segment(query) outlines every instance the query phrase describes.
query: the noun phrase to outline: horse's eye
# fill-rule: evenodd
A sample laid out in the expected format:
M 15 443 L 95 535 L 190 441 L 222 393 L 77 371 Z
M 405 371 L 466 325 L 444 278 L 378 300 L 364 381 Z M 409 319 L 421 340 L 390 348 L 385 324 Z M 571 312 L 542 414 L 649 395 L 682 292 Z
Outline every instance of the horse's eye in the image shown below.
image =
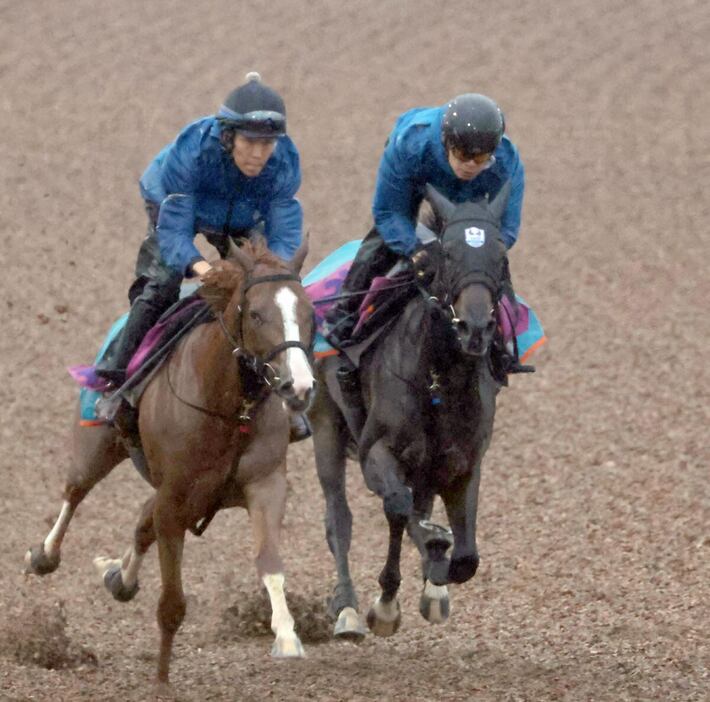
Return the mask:
M 249 316 L 250 314 L 250 318 L 256 325 L 260 325 L 264 323 L 263 319 L 259 313 L 255 311 L 250 311 Z

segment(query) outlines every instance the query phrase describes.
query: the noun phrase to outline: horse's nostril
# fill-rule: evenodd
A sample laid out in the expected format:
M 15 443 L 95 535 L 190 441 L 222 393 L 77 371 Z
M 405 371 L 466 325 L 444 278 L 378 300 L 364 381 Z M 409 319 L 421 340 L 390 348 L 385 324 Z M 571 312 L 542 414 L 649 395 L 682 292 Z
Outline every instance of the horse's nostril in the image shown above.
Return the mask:
M 284 393 L 291 394 L 293 393 L 293 381 L 289 381 L 282 383 L 280 387 L 280 391 Z

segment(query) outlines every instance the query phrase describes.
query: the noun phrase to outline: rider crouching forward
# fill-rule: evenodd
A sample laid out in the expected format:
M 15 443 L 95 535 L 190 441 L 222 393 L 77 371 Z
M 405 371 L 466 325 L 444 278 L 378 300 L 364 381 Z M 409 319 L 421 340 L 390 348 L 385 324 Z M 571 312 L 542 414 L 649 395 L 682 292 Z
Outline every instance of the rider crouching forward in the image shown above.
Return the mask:
M 491 201 L 509 183 L 508 199 L 499 224 L 504 245 L 509 250 L 516 241 L 520 226 L 524 186 L 524 168 L 515 145 L 504 135 L 505 125 L 503 113 L 493 100 L 483 95 L 470 93 L 458 96 L 441 107 L 411 109 L 399 117 L 387 141 L 379 166 L 373 204 L 374 226 L 363 241 L 343 285 L 342 294 L 368 290 L 374 277 L 385 273 L 402 257 L 413 257 L 416 266 L 421 266 L 425 251 L 417 251 L 416 219 L 428 182 L 452 202 L 459 203 L 487 196 Z M 343 296 L 326 315 L 326 335 L 330 343 L 337 348 L 347 347 L 353 329 L 357 322 L 361 295 Z M 518 358 L 504 351 L 503 367 L 510 373 L 519 370 Z M 515 309 L 515 299 L 506 258 L 504 291 Z
M 183 277 L 202 277 L 212 268 L 194 245 L 194 237 L 200 231 L 224 258 L 229 250 L 229 240 L 245 236 L 255 227 L 263 232 L 269 249 L 284 260 L 290 260 L 301 242 L 303 217 L 300 203 L 295 196 L 301 182 L 299 154 L 294 144 L 286 134 L 286 111 L 284 101 L 277 92 L 263 84 L 258 73 L 248 73 L 245 83 L 230 93 L 216 114 L 188 124 L 169 145 L 159 152 L 140 178 L 140 188 L 148 216 L 148 232 L 138 252 L 134 281 L 129 290 L 130 313 L 113 353 L 99 365 L 96 373 L 118 387 L 124 383 L 129 362 L 146 333 L 178 298 Z M 304 418 L 296 418 L 295 438 L 306 438 L 309 434 Z

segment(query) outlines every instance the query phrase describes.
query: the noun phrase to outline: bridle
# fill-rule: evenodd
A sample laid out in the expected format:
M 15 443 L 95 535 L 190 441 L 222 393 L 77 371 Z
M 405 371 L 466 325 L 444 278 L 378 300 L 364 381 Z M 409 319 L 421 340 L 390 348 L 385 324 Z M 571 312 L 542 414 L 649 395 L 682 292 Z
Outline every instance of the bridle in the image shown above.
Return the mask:
M 290 348 L 300 348 L 310 360 L 312 356 L 312 346 L 307 346 L 300 341 L 285 341 L 277 344 L 262 357 L 244 348 L 243 319 L 242 312 L 245 306 L 247 291 L 257 285 L 270 282 L 289 281 L 301 282 L 301 278 L 293 272 L 252 277 L 248 277 L 241 290 L 241 298 L 237 309 L 239 321 L 236 340 L 229 330 L 220 311 L 215 316 L 225 337 L 232 348 L 231 353 L 238 361 L 240 369 L 247 371 L 249 376 L 243 378 L 243 398 L 241 406 L 235 415 L 231 416 L 191 403 L 178 395 L 170 379 L 169 363 L 167 369 L 168 384 L 174 396 L 184 404 L 205 414 L 228 421 L 238 421 L 241 433 L 250 433 L 248 425 L 252 418 L 253 409 L 260 404 L 274 390 L 278 393 L 281 380 L 278 371 L 271 363 L 281 352 Z
M 239 322 L 236 340 L 231 334 L 221 313 L 217 313 L 216 316 L 224 335 L 232 347 L 232 355 L 239 359 L 243 359 L 247 366 L 270 387 L 277 387 L 281 379 L 277 370 L 270 363 L 282 352 L 290 348 L 297 348 L 302 350 L 309 359 L 312 355 L 312 348 L 299 341 L 285 341 L 274 346 L 268 353 L 261 357 L 244 348 L 243 319 L 242 311 L 246 302 L 246 294 L 249 289 L 257 285 L 264 283 L 284 281 L 291 281 L 302 282 L 297 274 L 271 274 L 247 279 L 242 289 L 240 303 L 237 308 Z

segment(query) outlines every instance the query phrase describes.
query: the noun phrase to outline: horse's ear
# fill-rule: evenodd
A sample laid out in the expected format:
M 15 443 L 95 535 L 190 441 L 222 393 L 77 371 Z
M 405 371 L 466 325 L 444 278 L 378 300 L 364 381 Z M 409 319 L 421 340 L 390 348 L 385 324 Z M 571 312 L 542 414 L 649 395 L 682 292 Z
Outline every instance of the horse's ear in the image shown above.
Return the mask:
M 244 276 L 234 265 L 227 261 L 216 261 L 211 270 L 202 277 L 203 283 L 198 290 L 198 294 L 209 304 L 212 309 L 218 312 L 224 312 Z
M 229 250 L 226 258 L 242 267 L 247 273 L 252 272 L 254 265 L 254 261 L 248 254 L 235 244 L 233 240 L 229 236 Z
M 500 222 L 508 202 L 511 189 L 511 184 L 510 180 L 507 180 L 494 199 L 489 201 L 489 210 L 495 222 Z
M 304 262 L 308 254 L 310 233 L 306 232 L 299 246 L 290 262 L 288 264 L 289 266 L 295 274 L 299 275 Z
M 432 207 L 436 215 L 445 221 L 449 220 L 455 209 L 455 205 L 451 201 L 436 190 L 431 184 L 427 183 L 425 187 L 425 197 Z

